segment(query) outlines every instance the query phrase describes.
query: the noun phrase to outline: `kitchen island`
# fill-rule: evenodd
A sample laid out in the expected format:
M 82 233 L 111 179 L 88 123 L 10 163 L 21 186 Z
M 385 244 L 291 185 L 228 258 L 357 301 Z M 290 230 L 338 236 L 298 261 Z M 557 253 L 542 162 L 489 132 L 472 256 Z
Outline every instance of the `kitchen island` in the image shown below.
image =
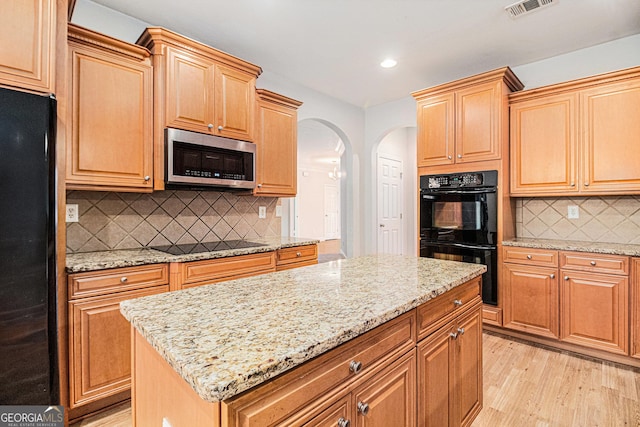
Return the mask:
M 469 425 L 481 408 L 481 317 L 480 278 L 486 266 L 423 258 L 380 255 L 338 261 L 121 302 L 121 313 L 132 323 L 133 411 L 135 425 L 210 426 L 324 425 L 348 425 L 359 417 L 393 421 L 391 425 L 418 425 L 452 419 L 459 424 Z

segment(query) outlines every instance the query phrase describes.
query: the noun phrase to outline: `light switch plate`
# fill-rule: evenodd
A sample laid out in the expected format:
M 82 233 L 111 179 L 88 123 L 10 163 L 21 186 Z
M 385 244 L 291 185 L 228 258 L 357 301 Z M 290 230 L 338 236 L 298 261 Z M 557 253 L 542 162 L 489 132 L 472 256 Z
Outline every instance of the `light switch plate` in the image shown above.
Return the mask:
M 79 220 L 79 214 L 78 205 L 76 204 L 66 204 L 66 222 L 78 222 Z
M 282 215 L 282 206 L 280 205 L 276 205 L 275 216 L 277 217 L 281 217 Z
M 568 207 L 567 218 L 570 219 L 578 219 L 579 217 L 579 207 L 576 205 L 569 205 Z
M 266 217 L 266 207 L 264 206 L 259 206 L 259 218 L 261 219 L 265 219 Z

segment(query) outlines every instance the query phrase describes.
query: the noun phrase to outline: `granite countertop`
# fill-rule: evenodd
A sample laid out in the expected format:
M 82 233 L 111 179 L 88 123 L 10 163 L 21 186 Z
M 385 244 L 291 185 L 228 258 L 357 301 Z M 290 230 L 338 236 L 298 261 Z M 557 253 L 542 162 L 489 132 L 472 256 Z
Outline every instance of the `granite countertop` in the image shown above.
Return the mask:
M 337 261 L 140 298 L 122 302 L 120 306 L 122 313 L 172 367 L 205 401 L 214 402 L 230 398 L 372 329 L 485 272 L 487 266 L 426 258 L 385 255 L 375 255 Z
M 544 239 L 525 238 L 516 238 L 518 239 L 503 241 L 503 246 L 527 247 L 528 248 L 558 250 L 573 251 L 615 255 L 634 256 L 640 256 L 640 245 L 612 243 L 573 241 Z
M 264 246 L 208 252 L 192 254 L 174 255 L 148 248 L 90 252 L 80 253 L 70 253 L 66 255 L 66 272 L 73 273 L 150 264 L 174 262 L 184 262 L 227 257 L 272 251 L 283 248 L 313 244 L 317 244 L 320 240 L 289 237 L 251 238 L 250 241 L 263 244 Z

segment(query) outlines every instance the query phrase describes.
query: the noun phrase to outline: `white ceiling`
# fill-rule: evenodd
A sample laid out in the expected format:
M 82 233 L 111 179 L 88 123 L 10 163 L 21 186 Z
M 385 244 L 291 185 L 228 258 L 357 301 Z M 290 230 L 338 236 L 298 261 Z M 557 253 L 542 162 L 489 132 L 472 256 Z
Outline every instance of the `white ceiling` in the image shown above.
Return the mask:
M 514 67 L 634 34 L 640 33 L 640 0 L 559 0 L 556 4 L 512 20 L 503 9 L 515 0 L 180 0 L 93 0 L 100 4 L 154 25 L 163 26 L 259 65 L 264 69 L 303 85 L 360 107 L 366 107 L 402 98 L 415 90 L 507 65 Z M 378 64 L 388 55 L 398 60 L 398 66 L 392 69 L 382 69 Z

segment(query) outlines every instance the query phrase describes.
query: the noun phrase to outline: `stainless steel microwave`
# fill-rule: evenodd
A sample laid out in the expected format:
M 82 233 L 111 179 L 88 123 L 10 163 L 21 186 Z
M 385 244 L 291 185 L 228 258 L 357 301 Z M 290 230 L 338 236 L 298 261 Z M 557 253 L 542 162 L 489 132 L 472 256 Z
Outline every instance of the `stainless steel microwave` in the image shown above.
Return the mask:
M 256 186 L 255 175 L 255 166 L 256 146 L 252 143 L 189 131 L 165 128 L 166 167 L 165 174 L 168 187 L 180 187 L 184 186 L 193 188 L 208 187 L 224 189 L 252 189 Z

